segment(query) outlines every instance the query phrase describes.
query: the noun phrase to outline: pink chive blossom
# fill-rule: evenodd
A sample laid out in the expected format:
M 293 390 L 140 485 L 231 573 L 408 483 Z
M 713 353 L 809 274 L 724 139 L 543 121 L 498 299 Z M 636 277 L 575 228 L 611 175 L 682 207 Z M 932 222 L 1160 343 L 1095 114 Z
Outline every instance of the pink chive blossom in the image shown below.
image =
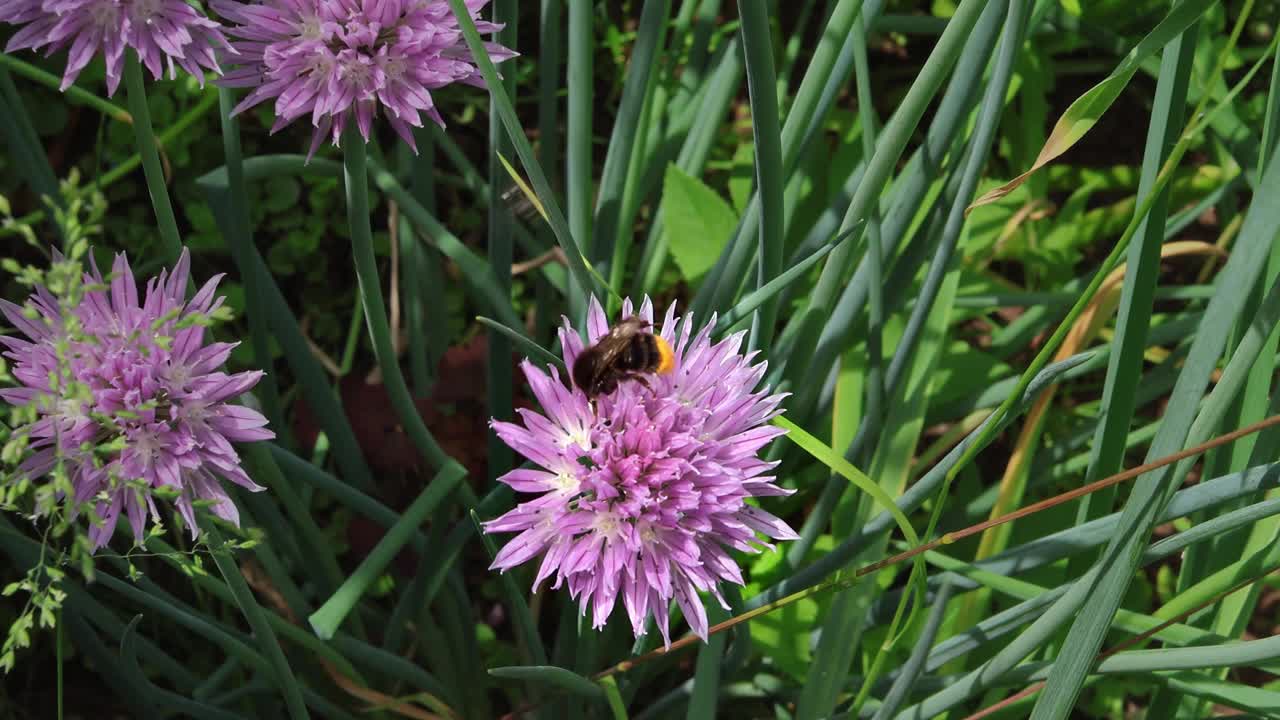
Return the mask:
M 593 627 L 603 627 L 620 596 L 637 637 L 644 634 L 651 615 L 669 645 L 668 608 L 673 597 L 693 631 L 705 640 L 709 623 L 698 591 L 709 592 L 728 608 L 717 586 L 722 580 L 741 585 L 745 582 L 730 550 L 756 554 L 764 545 L 757 533 L 780 540 L 796 539 L 796 533 L 781 519 L 747 502 L 748 498 L 791 494 L 769 474 L 777 464 L 758 458 L 759 450 L 784 431 L 766 422 L 778 414 L 783 395 L 756 388 L 766 369 L 765 363 L 752 364 L 755 353 L 741 354 L 742 332 L 712 343 L 715 316 L 695 334 L 692 315 L 677 318 L 674 303 L 655 332 L 668 342 L 675 354 L 674 371 L 645 377 L 652 390 L 637 381 L 622 381 L 614 391 L 591 400 L 580 389 L 567 385 L 553 366 L 549 375 L 526 360 L 521 367 L 544 413 L 519 409 L 523 424 L 492 421 L 491 426 L 503 441 L 537 465 L 538 469 L 517 469 L 498 479 L 518 492 L 538 495 L 485 525 L 486 532 L 519 532 L 500 550 L 491 567 L 504 571 L 541 556 L 534 587 L 555 574 L 554 588 L 565 584 L 584 612 L 592 611 Z M 570 369 L 585 345 L 567 320 L 559 333 L 566 365 Z M 588 344 L 609 332 L 601 305 L 593 301 L 587 318 Z M 638 315 L 647 322 L 654 320 L 651 302 L 646 297 Z M 622 318 L 633 314 L 630 300 L 623 304 Z
M 88 536 L 95 551 L 109 541 L 122 510 L 127 516 L 135 538 L 142 540 L 147 516 L 160 519 L 152 490 L 164 487 L 177 491 L 176 506 L 195 538 L 198 532 L 193 502 L 206 499 L 215 514 L 238 525 L 237 507 L 219 482 L 219 476 L 253 491 L 264 490 L 247 476 L 231 443 L 274 438 L 261 413 L 231 402 L 259 382 L 262 371 L 228 374 L 220 369 L 237 343 L 207 342 L 201 321 L 220 308 L 224 298 L 213 296 L 221 275 L 209 279 L 189 301 L 185 299 L 191 261 L 185 249 L 172 270 L 148 281 L 142 297 L 124 253 L 116 256 L 107 282 L 94 263 L 84 277 L 85 291 L 75 308 L 40 286 L 29 299 L 27 309 L 0 299 L 0 311 L 26 339 L 13 335 L 0 336 L 19 387 L 0 391 L 0 399 L 19 407 L 34 406 L 39 419 L 24 428 L 32 453 L 19 467 L 19 475 L 34 479 L 46 477 L 61 460 L 73 487 L 72 512 L 91 501 L 103 523 L 91 525 Z
M 237 113 L 273 98 L 276 119 L 273 132 L 308 114 L 314 127 L 312 154 L 328 136 L 336 146 L 351 115 L 366 142 L 379 109 L 398 135 L 416 150 L 411 127 L 422 127 L 421 113 L 444 126 L 430 91 L 457 82 L 484 87 L 483 79 L 464 42 L 455 16 L 445 0 L 260 0 L 253 2 L 210 0 L 215 11 L 237 25 L 229 29 L 236 54 L 225 59 L 236 67 L 222 78 L 221 85 L 254 89 L 235 109 Z M 492 42 L 485 46 L 494 63 L 514 57 L 515 53 Z M 465 0 L 473 20 L 489 0 Z M 495 33 L 503 26 L 475 20 L 481 34 Z
M 108 95 L 113 95 L 120 83 L 126 47 L 135 50 L 143 64 L 157 80 L 167 65 L 170 78 L 176 77 L 176 68 L 180 67 L 203 83 L 204 70 L 220 73 L 214 49 L 230 50 L 219 24 L 207 18 L 183 0 L 0 0 L 0 21 L 23 26 L 8 42 L 5 51 L 11 53 L 22 49 L 45 50 L 50 54 L 68 47 L 68 59 L 61 86 L 65 92 L 95 55 L 101 52 L 105 60 Z

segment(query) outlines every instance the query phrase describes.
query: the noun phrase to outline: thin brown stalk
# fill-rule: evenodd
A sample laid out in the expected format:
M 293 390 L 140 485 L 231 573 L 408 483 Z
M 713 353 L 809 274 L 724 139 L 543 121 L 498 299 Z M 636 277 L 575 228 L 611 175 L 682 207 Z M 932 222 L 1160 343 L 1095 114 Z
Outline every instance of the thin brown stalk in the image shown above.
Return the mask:
M 944 534 L 938 539 L 862 567 L 850 574 L 838 575 L 832 579 L 721 622 L 709 628 L 709 635 L 721 632 L 782 607 L 824 591 L 848 586 L 858 579 L 926 552 L 982 532 L 987 529 L 1022 518 L 1192 457 L 1271 427 L 1280 425 L 1280 415 L 1275 415 L 1192 447 L 1019 509 L 1002 516 L 953 532 Z M 597 679 L 628 671 L 638 665 L 678 651 L 699 641 L 698 636 L 690 635 L 679 639 L 666 646 L 618 663 L 595 674 L 592 678 Z
M 1194 614 L 1221 601 L 1228 596 L 1257 582 L 1272 574 L 1276 570 L 1268 570 L 1253 577 L 1248 578 L 1150 629 L 1126 639 L 1098 655 L 1097 663 L 1123 650 L 1146 641 L 1162 631 L 1184 620 Z M 1045 682 L 1041 681 L 1031 685 L 1015 694 L 964 718 L 964 720 L 980 720 L 1010 706 L 1016 702 L 1034 694 L 1044 687 Z
M 1276 415 L 1184 450 L 1019 509 L 1009 513 L 942 536 L 936 540 L 861 568 L 857 572 L 858 576 L 876 571 L 944 545 L 950 544 L 995 526 L 1005 524 L 1091 493 L 1120 483 L 1232 442 L 1280 423 L 1280 415 Z

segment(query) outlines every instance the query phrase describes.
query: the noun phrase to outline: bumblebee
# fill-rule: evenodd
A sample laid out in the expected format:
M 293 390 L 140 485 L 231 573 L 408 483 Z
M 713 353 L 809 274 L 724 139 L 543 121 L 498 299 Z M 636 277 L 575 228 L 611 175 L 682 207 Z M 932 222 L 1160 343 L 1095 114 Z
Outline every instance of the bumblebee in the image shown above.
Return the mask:
M 644 375 L 649 373 L 666 374 L 674 370 L 674 353 L 666 340 L 650 331 L 650 324 L 636 315 L 618 322 L 608 333 L 582 352 L 575 360 L 572 370 L 573 383 L 591 398 L 614 391 L 622 380 L 635 380 L 652 390 Z

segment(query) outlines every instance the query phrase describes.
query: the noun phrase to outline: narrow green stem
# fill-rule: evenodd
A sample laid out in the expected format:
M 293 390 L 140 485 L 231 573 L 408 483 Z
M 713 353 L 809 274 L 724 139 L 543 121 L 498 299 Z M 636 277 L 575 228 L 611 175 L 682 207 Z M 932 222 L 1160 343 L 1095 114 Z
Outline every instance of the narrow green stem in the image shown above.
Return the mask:
M 143 165 L 145 178 L 152 205 L 155 213 L 166 260 L 175 263 L 182 251 L 182 242 L 170 200 L 149 112 L 142 69 L 136 52 L 127 50 L 124 73 L 129 107 L 134 119 L 133 125 L 136 145 Z
M 568 91 L 566 122 L 566 186 L 567 222 L 572 235 L 587 242 L 593 236 L 592 217 L 592 200 L 594 193 L 594 182 L 592 176 L 592 138 L 594 78 L 593 69 L 593 54 L 594 50 L 593 23 L 594 4 L 587 2 L 569 2 L 567 83 Z M 569 280 L 569 311 L 572 318 L 586 311 L 585 294 L 592 286 L 580 282 L 576 274 L 571 274 Z
M 184 132 L 211 110 L 218 102 L 217 94 L 205 94 L 197 104 L 185 113 L 172 125 L 166 128 L 160 135 L 158 139 L 160 145 L 165 145 Z M 78 197 L 82 197 L 88 193 L 105 189 L 132 173 L 142 162 L 141 154 L 135 153 L 90 183 L 79 188 Z M 45 215 L 44 211 L 36 211 L 17 219 L 15 225 L 32 225 L 44 219 Z M 0 227 L 0 238 L 16 233 L 16 229 L 9 227 Z
M 513 415 L 513 400 L 514 388 L 511 358 L 512 349 L 509 341 L 501 334 L 487 333 L 488 362 L 486 367 L 488 408 L 493 420 L 510 421 Z M 510 303 L 513 254 L 514 219 L 505 202 L 490 203 L 488 234 L 488 259 L 504 300 Z M 505 131 L 491 101 L 489 132 L 489 177 L 491 188 L 503 187 L 508 181 L 508 175 L 502 159 L 514 154 L 512 144 Z M 492 5 L 493 21 L 505 27 L 495 35 L 495 42 L 515 50 L 518 12 L 515 0 L 497 0 Z M 504 473 L 512 466 L 514 456 L 510 448 L 495 433 L 487 433 L 488 467 L 492 477 Z M 504 92 L 515 94 L 515 73 L 507 73 L 500 88 L 493 88 L 492 93 Z
M 339 376 L 344 377 L 350 373 L 354 365 L 355 356 L 359 345 L 361 320 L 363 312 L 363 304 L 361 295 L 357 292 L 354 297 L 351 317 L 339 367 Z
M 766 4 L 750 0 L 739 0 L 738 5 L 742 23 L 741 32 L 744 47 L 754 136 L 756 182 L 760 199 L 759 258 L 756 288 L 761 288 L 782 271 L 784 251 L 784 171 L 777 94 L 777 75 L 774 68 L 772 38 Z M 750 346 L 766 352 L 771 345 L 777 316 L 777 301 L 771 298 L 764 303 L 754 321 Z
M 1261 66 L 1259 61 L 1246 74 L 1207 115 L 1204 111 L 1212 95 L 1206 92 L 1189 117 L 1188 124 L 1169 154 L 1149 192 L 1144 196 L 1121 237 L 1079 298 L 1020 378 L 1014 392 L 1001 403 L 993 414 L 995 421 L 988 425 L 945 476 L 942 498 L 957 473 L 980 452 L 995 434 L 998 421 L 1005 415 L 1030 384 L 1035 375 L 1045 367 L 1078 318 L 1097 292 L 1106 276 L 1115 268 L 1142 222 L 1174 176 L 1174 171 L 1193 140 L 1208 126 L 1215 115 L 1230 104 Z M 925 540 L 931 536 L 943 503 L 939 503 L 935 508 Z M 1219 57 L 1214 76 L 1221 72 L 1226 50 Z M 1272 47 L 1280 47 L 1280 36 L 1272 39 Z
M 573 234 L 548 180 L 537 161 L 515 110 L 514 103 L 502 87 L 497 69 L 484 44 L 464 0 L 447 0 L 473 58 L 487 86 L 492 92 L 494 106 L 514 146 L 535 193 L 544 208 L 553 231 L 565 254 L 568 266 L 580 287 L 587 288 L 603 297 L 606 289 L 605 284 L 593 270 L 589 270 L 580 239 Z
M 603 166 L 594 219 L 594 231 L 591 241 L 584 244 L 593 264 L 605 272 L 609 266 L 619 234 L 628 230 L 620 226 L 623 198 L 633 152 L 644 145 L 648 130 L 640 124 L 643 115 L 643 106 L 651 88 L 650 76 L 654 73 L 665 33 L 670 7 L 670 0 L 654 0 L 642 4 L 634 45 L 628 62 L 616 119 L 611 134 Z
M 99 97 L 73 84 L 64 91 L 60 91 L 61 84 L 61 78 L 8 54 L 0 53 L 0 64 L 14 72 L 49 88 L 62 92 L 71 102 L 84 104 L 115 120 L 131 124 L 133 119 L 129 112 L 117 105 Z
M 64 640 L 63 611 L 60 607 L 57 614 L 58 616 L 55 622 L 56 630 L 55 642 L 56 646 L 56 682 L 57 704 L 57 720 L 63 720 L 64 716 Z
M 0 131 L 9 146 L 14 160 L 14 168 L 36 194 L 45 197 L 51 202 L 60 203 L 59 183 L 16 86 L 5 68 L 0 65 L 0 118 L 4 118 Z M 7 58 L 7 55 L 0 54 L 0 58 Z
M 344 172 L 348 216 L 359 289 L 376 357 L 383 376 L 383 381 L 397 415 L 410 438 L 426 460 L 435 469 L 444 468 L 450 459 L 434 439 L 419 415 L 400 368 L 392 340 L 373 249 L 368 188 L 366 143 L 353 126 L 343 132 Z
M 310 624 L 319 637 L 326 640 L 331 639 L 339 626 L 373 582 L 378 577 L 424 521 L 465 476 L 466 470 L 451 460 L 435 477 L 383 537 L 365 559 L 321 608 L 308 617 Z
M 213 559 L 269 662 L 285 700 L 290 717 L 294 720 L 306 720 L 309 716 L 299 685 L 268 621 L 266 614 L 258 603 L 226 546 L 222 537 L 214 522 L 206 517 L 201 524 L 207 540 L 211 545 Z
M 884 408 L 885 398 L 882 340 L 884 318 L 882 245 L 877 205 L 872 203 L 869 210 L 865 259 L 868 271 L 868 309 L 866 395 L 866 405 L 863 422 L 878 428 Z M 860 13 L 853 24 L 854 64 L 863 149 L 866 157 L 874 156 L 879 123 L 873 104 L 866 44 L 866 30 Z
M 299 541 L 308 549 L 310 561 L 318 561 L 320 575 L 323 579 L 322 587 L 335 588 L 342 582 L 343 574 L 332 547 L 315 521 L 306 503 L 299 497 L 295 488 L 281 471 L 268 447 L 261 443 L 251 443 L 245 451 L 254 473 L 272 492 L 296 527 L 300 536 Z
M 314 656 L 328 661 L 340 672 L 360 684 L 367 685 L 366 681 L 346 657 L 337 652 L 330 644 L 325 643 L 279 614 L 265 612 L 265 617 L 275 632 Z M 197 574 L 192 577 L 192 584 L 224 602 L 235 603 L 235 598 L 227 584 L 208 574 Z M 256 654 L 247 655 L 253 651 L 245 646 L 245 652 L 229 651 L 229 656 L 235 658 L 250 672 L 267 672 L 266 661 Z M 180 551 L 161 540 L 152 537 L 148 542 L 148 547 L 153 547 L 168 564 L 176 569 L 184 567 L 175 559 Z
M 244 175 L 238 120 L 231 115 L 236 103 L 234 90 L 219 87 L 218 93 L 224 157 L 227 174 L 233 231 L 238 237 L 234 241 L 253 244 L 253 231 L 249 216 L 249 206 Z M 266 314 L 262 312 L 247 312 L 255 366 L 267 371 L 258 384 L 256 394 L 261 401 L 266 416 L 277 433 L 285 437 L 283 443 L 288 444 L 288 424 L 285 420 L 274 372 L 270 372 L 272 364 Z M 242 278 L 245 285 L 247 308 L 264 308 L 267 304 L 266 293 L 255 273 L 249 273 Z

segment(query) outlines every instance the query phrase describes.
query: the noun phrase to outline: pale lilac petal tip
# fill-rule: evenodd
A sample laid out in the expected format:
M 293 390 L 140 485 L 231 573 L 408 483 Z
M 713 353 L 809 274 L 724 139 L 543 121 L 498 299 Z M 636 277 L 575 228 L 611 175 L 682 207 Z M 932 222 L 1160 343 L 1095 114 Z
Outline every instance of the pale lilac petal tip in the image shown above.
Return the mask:
M 69 468 L 73 486 L 71 514 L 77 511 L 76 503 L 93 502 L 103 522 L 90 525 L 88 538 L 95 549 L 108 543 L 123 511 L 136 538 L 143 538 L 148 515 L 155 521 L 153 488 L 168 487 L 180 491 L 176 509 L 196 534 L 194 501 L 211 500 L 214 514 L 237 523 L 239 514 L 217 477 L 254 491 L 264 490 L 246 475 L 231 443 L 264 440 L 275 437 L 261 412 L 229 402 L 252 387 L 262 376 L 261 370 L 229 374 L 220 370 L 234 345 L 229 343 L 202 344 L 203 332 L 189 326 L 196 316 L 218 306 L 212 281 L 192 303 L 184 303 L 189 274 L 189 255 L 184 251 L 172 271 L 146 281 L 143 297 L 125 255 L 116 256 L 106 286 L 96 265 L 83 277 L 100 288 L 84 293 L 78 306 L 63 308 L 48 290 L 38 287 L 29 302 L 46 322 L 32 322 L 17 305 L 0 303 L 0 311 L 27 339 L 5 336 L 12 374 L 21 386 L 0 391 L 0 399 L 15 406 L 34 407 L 38 420 L 25 428 L 35 450 L 19 467 L 32 480 L 44 479 L 59 459 Z M 52 388 L 88 388 L 88 396 L 60 396 Z M 105 456 L 101 450 L 119 441 L 120 448 Z
M 484 86 L 447 0 L 332 2 L 284 0 L 245 2 L 214 0 L 212 9 L 232 24 L 226 32 L 233 38 L 220 59 L 230 68 L 224 85 L 255 88 L 238 110 L 273 98 L 277 118 L 273 131 L 309 115 L 314 129 L 308 159 L 326 140 L 337 146 L 350 122 L 367 141 L 377 116 L 385 117 L 402 139 L 415 149 L 411 128 L 424 126 L 423 117 L 445 125 L 430 91 L 455 83 Z M 485 50 L 495 64 L 512 58 L 516 53 L 489 42 Z M 492 35 L 500 26 L 477 20 L 478 32 Z
M 220 25 L 203 16 L 184 0 L 3 0 L 0 4 L 0 22 L 22 26 L 9 41 L 6 52 L 24 49 L 55 51 L 69 49 L 60 89 L 66 92 L 95 56 L 102 55 L 106 66 L 108 95 L 113 95 L 121 79 L 125 48 L 131 48 L 156 79 L 160 79 L 162 69 L 167 66 L 172 77 L 179 66 L 202 82 L 204 71 L 220 72 L 213 50 L 228 47 Z

